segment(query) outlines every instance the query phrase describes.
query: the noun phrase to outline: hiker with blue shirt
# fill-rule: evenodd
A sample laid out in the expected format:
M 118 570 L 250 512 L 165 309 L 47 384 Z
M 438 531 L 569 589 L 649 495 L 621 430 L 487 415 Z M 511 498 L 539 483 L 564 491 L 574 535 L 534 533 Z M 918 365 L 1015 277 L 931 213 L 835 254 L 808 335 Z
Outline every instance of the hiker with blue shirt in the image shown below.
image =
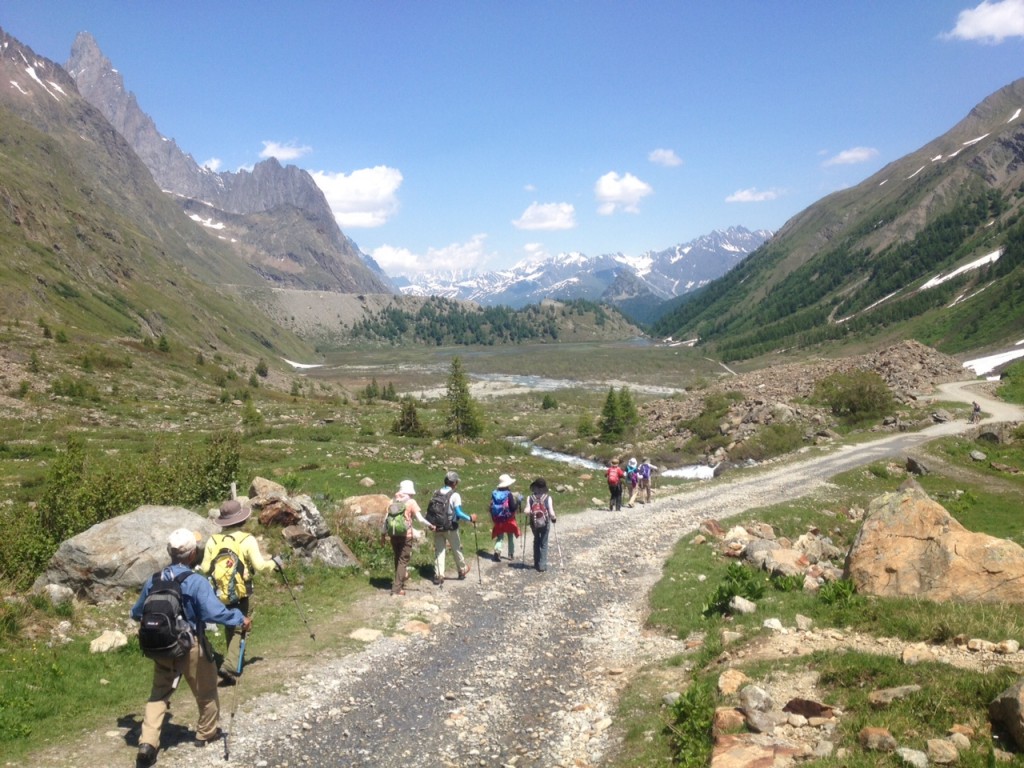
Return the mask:
M 442 586 L 445 579 L 446 549 L 450 545 L 458 570 L 458 579 L 463 580 L 470 571 L 470 567 L 464 555 L 458 525 L 460 521 L 476 523 L 478 517 L 474 514 L 467 515 L 462 509 L 462 499 L 456 488 L 460 481 L 458 474 L 452 470 L 446 473 L 443 487 L 436 492 L 429 503 L 426 519 L 434 527 L 435 574 L 433 583 L 438 586 Z M 435 511 L 435 498 L 444 503 L 437 504 L 442 508 Z
M 197 537 L 189 529 L 177 529 L 169 535 L 167 550 L 171 558 L 171 564 L 146 581 L 130 613 L 132 620 L 141 621 L 146 600 L 156 580 L 168 581 L 180 577 L 183 615 L 190 627 L 194 640 L 188 653 L 178 658 L 155 658 L 151 692 L 145 708 L 136 762 L 137 766 L 152 766 L 156 761 L 162 727 L 169 708 L 169 701 L 181 678 L 185 679 L 196 701 L 199 715 L 196 730 L 196 744 L 200 747 L 220 738 L 218 680 L 214 658 L 204 632 L 206 623 L 215 623 L 249 632 L 253 622 L 239 609 L 226 607 L 219 599 L 208 581 L 191 570 L 197 555 Z
M 507 474 L 502 474 L 499 478 L 496 490 L 492 492 L 490 513 L 492 520 L 493 557 L 496 562 L 501 561 L 502 541 L 503 537 L 507 539 L 508 558 L 514 561 L 515 541 L 521 534 L 516 518 L 521 505 L 521 501 L 517 494 L 513 493 L 510 487 L 516 480 Z

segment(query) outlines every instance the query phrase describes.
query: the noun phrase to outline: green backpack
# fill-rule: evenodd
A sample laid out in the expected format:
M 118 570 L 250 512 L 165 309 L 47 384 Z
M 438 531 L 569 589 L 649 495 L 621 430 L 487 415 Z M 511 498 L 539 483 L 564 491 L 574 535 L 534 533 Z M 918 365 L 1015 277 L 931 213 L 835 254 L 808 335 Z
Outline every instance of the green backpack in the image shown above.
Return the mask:
M 407 535 L 408 527 L 406 516 L 406 501 L 393 500 L 388 507 L 385 527 L 389 536 L 396 537 L 403 537 Z

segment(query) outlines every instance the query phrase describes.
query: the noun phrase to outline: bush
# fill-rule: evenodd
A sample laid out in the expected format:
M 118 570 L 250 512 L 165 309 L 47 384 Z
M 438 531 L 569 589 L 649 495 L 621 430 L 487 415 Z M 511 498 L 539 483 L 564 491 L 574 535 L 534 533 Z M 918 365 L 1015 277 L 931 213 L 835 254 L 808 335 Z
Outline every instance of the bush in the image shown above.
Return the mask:
M 61 542 L 97 523 L 125 513 L 143 504 L 195 507 L 222 500 L 240 471 L 240 441 L 237 434 L 216 435 L 202 443 L 178 445 L 163 440 L 151 452 L 135 456 L 87 457 L 84 444 L 78 436 L 69 437 L 65 450 L 57 456 L 51 464 L 36 511 L 21 511 L 16 521 L 12 521 L 0 546 L 0 575 L 22 584 L 29 583 L 40 572 Z
M 827 406 L 835 416 L 848 425 L 856 425 L 877 419 L 893 411 L 894 405 L 892 395 L 887 385 L 880 375 L 871 371 L 853 371 L 848 373 L 836 372 L 817 382 L 815 386 L 814 400 Z
M 730 457 L 735 461 L 749 460 L 760 461 L 795 451 L 803 445 L 804 437 L 804 431 L 802 427 L 796 424 L 780 424 L 776 423 L 765 426 L 749 439 L 734 448 L 730 453 Z
M 676 757 L 675 765 L 685 768 L 702 768 L 708 764 L 712 749 L 712 728 L 716 703 L 714 690 L 710 682 L 703 680 L 694 680 L 672 707 L 673 721 L 669 726 L 672 732 Z
M 727 614 L 729 610 L 729 604 L 734 596 L 740 596 L 755 602 L 763 596 L 767 581 L 765 577 L 751 569 L 739 563 L 731 563 L 728 568 L 723 578 L 723 583 L 719 585 L 715 592 L 702 608 L 703 615 L 707 617 L 717 614 Z
M 546 410 L 555 409 L 558 407 L 558 403 L 554 396 L 549 393 L 544 395 L 541 405 L 542 409 Z

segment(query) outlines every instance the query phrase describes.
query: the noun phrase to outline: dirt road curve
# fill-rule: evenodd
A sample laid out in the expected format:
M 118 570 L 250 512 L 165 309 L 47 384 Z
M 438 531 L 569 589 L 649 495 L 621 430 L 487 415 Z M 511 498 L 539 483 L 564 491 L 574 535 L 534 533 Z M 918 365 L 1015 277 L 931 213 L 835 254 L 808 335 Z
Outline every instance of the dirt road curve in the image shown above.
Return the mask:
M 243 706 L 231 722 L 230 761 L 220 747 L 197 750 L 184 743 L 161 753 L 160 766 L 360 766 L 380 768 L 475 766 L 600 766 L 619 738 L 614 715 L 618 690 L 637 666 L 682 650 L 678 641 L 644 633 L 645 595 L 659 577 L 663 562 L 678 539 L 707 517 L 724 518 L 754 507 L 802 496 L 824 485 L 831 475 L 884 457 L 900 457 L 930 439 L 966 430 L 964 420 L 939 424 L 915 434 L 894 434 L 866 444 L 841 448 L 772 470 L 746 474 L 739 470 L 636 509 L 615 513 L 595 509 L 561 518 L 552 541 L 551 567 L 544 575 L 530 568 L 531 557 L 498 563 L 475 557 L 473 528 L 463 529 L 463 539 L 474 569 L 465 581 L 449 579 L 440 590 L 423 581 L 404 598 L 379 598 L 381 611 L 394 611 L 400 634 L 371 641 L 364 651 L 341 658 L 317 658 L 315 667 L 290 683 L 286 691 Z M 968 389 L 972 382 L 943 386 L 937 400 L 978 400 L 992 421 L 1022 420 L 1022 411 Z M 489 530 L 480 526 L 480 547 L 487 548 Z M 430 624 L 429 632 L 419 634 L 411 620 Z M 133 755 L 122 745 L 126 766 Z

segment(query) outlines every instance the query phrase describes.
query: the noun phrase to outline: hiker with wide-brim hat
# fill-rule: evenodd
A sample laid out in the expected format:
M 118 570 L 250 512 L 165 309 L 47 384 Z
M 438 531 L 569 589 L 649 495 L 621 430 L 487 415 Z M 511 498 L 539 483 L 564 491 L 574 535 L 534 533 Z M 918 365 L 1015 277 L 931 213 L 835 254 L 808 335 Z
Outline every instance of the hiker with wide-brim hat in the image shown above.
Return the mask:
M 521 497 L 512 491 L 511 486 L 516 480 L 507 474 L 503 474 L 499 477 L 496 489 L 492 493 L 490 510 L 492 522 L 493 557 L 496 562 L 501 561 L 502 544 L 503 536 L 507 541 L 508 545 L 507 549 L 509 560 L 514 560 L 515 540 L 521 533 L 516 517 L 521 507 Z
M 382 523 L 382 543 L 390 542 L 393 550 L 395 573 L 392 583 L 391 595 L 396 596 L 404 596 L 408 573 L 408 567 L 417 533 L 414 529 L 413 522 L 417 522 L 423 527 L 433 531 L 435 527 L 423 517 L 419 503 L 413 498 L 416 493 L 413 481 L 407 479 L 401 481 Z M 389 530 L 391 511 L 400 512 L 401 519 L 400 525 L 396 524 Z
M 530 496 L 526 499 L 527 513 L 533 535 L 533 546 L 534 566 L 539 573 L 547 570 L 547 564 L 548 542 L 551 526 L 557 522 L 552 501 L 545 478 L 539 476 L 530 485 Z
M 178 581 L 182 597 L 181 604 L 184 617 L 190 626 L 194 642 L 185 655 L 179 657 L 155 658 L 151 691 L 144 712 L 136 762 L 137 766 L 151 766 L 156 762 L 162 728 L 169 706 L 170 698 L 183 676 L 199 707 L 196 729 L 196 744 L 202 746 L 220 737 L 219 718 L 219 703 L 215 662 L 205 635 L 205 627 L 208 622 L 224 625 L 226 629 L 248 631 L 253 622 L 237 608 L 228 608 L 218 599 L 208 581 L 192 573 L 197 553 L 197 535 L 187 529 L 176 529 L 169 535 L 167 549 L 172 563 L 146 581 L 129 615 L 137 621 L 143 620 L 147 599 L 154 587 L 168 581 Z
M 253 575 L 257 572 L 268 572 L 283 569 L 283 562 L 280 557 L 264 558 L 255 536 L 240 529 L 251 515 L 251 508 L 235 499 L 229 499 L 222 503 L 214 520 L 222 529 L 221 533 L 211 535 L 205 546 L 202 560 L 196 571 L 210 577 L 218 597 L 224 605 L 241 610 L 246 617 L 251 615 L 250 599 L 253 592 Z M 229 626 L 226 630 L 227 646 L 218 671 L 223 684 L 233 685 L 240 673 L 240 636 Z

